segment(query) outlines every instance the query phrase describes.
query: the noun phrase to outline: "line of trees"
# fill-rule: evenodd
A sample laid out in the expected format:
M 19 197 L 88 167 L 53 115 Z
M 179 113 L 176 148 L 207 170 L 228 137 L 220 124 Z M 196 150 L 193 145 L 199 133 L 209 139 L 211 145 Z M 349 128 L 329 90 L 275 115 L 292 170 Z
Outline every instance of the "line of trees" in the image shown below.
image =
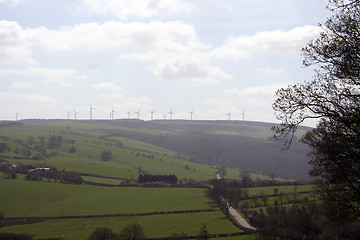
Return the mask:
M 316 67 L 315 74 L 312 80 L 303 83 L 299 83 L 280 89 L 276 92 L 277 98 L 273 105 L 277 118 L 282 121 L 282 127 L 274 128 L 278 139 L 285 139 L 285 148 L 290 146 L 298 126 L 308 119 L 320 119 L 315 129 L 306 133 L 301 141 L 311 147 L 310 175 L 317 179 L 317 191 L 323 201 L 327 217 L 335 222 L 351 222 L 360 220 L 360 186 L 359 182 L 360 170 L 360 36 L 360 0 L 329 0 L 329 7 L 334 13 L 325 23 L 319 38 L 312 41 L 302 50 L 304 57 L 304 66 Z
M 59 171 L 54 167 L 38 167 L 30 165 L 21 164 L 17 166 L 9 164 L 5 164 L 0 167 L 0 171 L 5 173 L 7 177 L 12 179 L 16 179 L 16 174 L 18 173 L 22 174 L 26 174 L 25 179 L 33 181 L 39 181 L 47 178 L 50 183 L 51 178 L 55 181 L 59 181 L 64 183 L 81 184 L 83 180 L 80 174 L 76 172 L 68 172 L 64 170 Z
M 178 178 L 174 175 L 152 175 L 148 174 L 142 175 L 143 174 L 139 175 L 138 180 L 139 183 L 145 183 L 160 182 L 164 183 L 175 184 L 178 182 Z
M 304 240 L 327 239 L 325 240 L 340 239 L 360 239 L 360 224 L 359 222 L 336 224 L 330 221 L 325 217 L 323 204 L 312 201 L 304 201 L 287 207 L 281 206 L 268 207 L 259 211 L 255 211 L 251 210 L 247 215 L 252 225 L 257 227 L 257 231 L 255 239 L 261 240 L 270 239 L 281 239 Z

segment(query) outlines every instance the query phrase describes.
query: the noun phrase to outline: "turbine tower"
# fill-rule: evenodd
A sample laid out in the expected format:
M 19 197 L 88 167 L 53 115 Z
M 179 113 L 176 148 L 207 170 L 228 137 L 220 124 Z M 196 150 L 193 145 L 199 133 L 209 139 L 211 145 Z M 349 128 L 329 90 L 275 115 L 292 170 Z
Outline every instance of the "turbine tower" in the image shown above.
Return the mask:
M 71 119 L 70 118 L 71 111 L 70 111 L 68 112 L 67 113 L 68 117 L 67 120 Z
M 128 113 L 127 111 L 128 117 L 128 119 L 130 119 L 131 111 L 131 109 L 129 109 Z
M 77 113 L 80 113 L 78 112 L 74 109 L 74 117 L 76 121 L 77 117 Z
M 231 119 L 231 115 L 232 111 L 231 111 L 225 115 L 229 116 L 228 117 L 228 121 L 232 120 Z
M 16 111 L 16 121 L 18 121 L 18 116 L 19 118 L 20 113 Z
M 245 119 L 245 114 L 246 110 L 245 110 L 241 113 L 242 117 L 243 122 Z
M 90 108 L 90 120 L 92 120 L 92 116 L 93 118 L 92 114 L 93 116 L 93 110 L 94 110 L 96 109 L 92 107 L 91 104 L 89 104 Z
M 151 115 L 151 121 L 153 121 L 154 111 L 155 113 L 154 109 L 154 107 L 152 111 L 150 111 Z
M 115 112 L 114 107 L 112 107 L 112 111 L 110 113 L 110 119 L 114 120 L 114 113 L 116 113 L 116 110 Z
M 172 107 L 169 113 L 168 113 L 170 116 L 170 120 L 172 120 L 172 115 L 176 115 L 175 114 L 172 110 Z
M 140 113 L 141 108 L 136 112 L 135 112 L 137 115 L 137 119 L 139 119 Z
M 165 119 L 166 121 L 166 115 L 168 114 L 163 114 L 164 121 Z
M 193 119 L 193 115 L 195 115 L 194 111 L 193 113 L 193 107 L 192 109 L 189 113 L 191 117 L 191 122 Z

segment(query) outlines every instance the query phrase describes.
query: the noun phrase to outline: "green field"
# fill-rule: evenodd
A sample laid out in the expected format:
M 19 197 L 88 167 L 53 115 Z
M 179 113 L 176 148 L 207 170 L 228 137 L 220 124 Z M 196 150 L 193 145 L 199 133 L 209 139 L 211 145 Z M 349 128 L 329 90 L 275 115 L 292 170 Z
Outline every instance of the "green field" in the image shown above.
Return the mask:
M 0 192 L 0 210 L 4 213 L 5 217 L 24 217 L 47 216 L 58 216 L 91 215 L 121 213 L 138 213 L 162 211 L 190 210 L 216 208 L 204 195 L 205 189 L 187 188 L 151 188 L 129 187 L 105 187 L 86 185 L 81 185 L 63 184 L 50 182 L 37 182 L 21 180 L 0 179 L 0 183 L 1 187 Z
M 2 228 L 1 227 L 0 232 L 6 232 L 29 233 L 35 234 L 35 238 L 59 238 L 63 237 L 67 239 L 86 239 L 97 227 L 105 227 L 109 228 L 118 233 L 122 228 L 131 223 L 137 223 L 142 226 L 147 237 L 166 237 L 174 233 L 185 233 L 191 236 L 198 234 L 199 230 L 203 223 L 205 223 L 210 232 L 214 234 L 219 233 L 229 233 L 241 231 L 228 221 L 222 213 L 218 212 L 211 212 L 209 213 L 173 214 L 163 215 L 158 215 L 135 217 L 117 217 L 105 218 L 83 219 L 50 220 L 33 224 L 13 226 Z

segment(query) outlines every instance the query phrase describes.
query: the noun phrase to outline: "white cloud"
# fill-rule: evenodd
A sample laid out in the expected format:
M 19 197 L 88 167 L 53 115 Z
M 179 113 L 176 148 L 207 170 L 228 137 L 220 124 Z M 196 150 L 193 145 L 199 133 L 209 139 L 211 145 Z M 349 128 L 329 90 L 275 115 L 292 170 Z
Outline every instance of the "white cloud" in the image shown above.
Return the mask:
M 235 59 L 246 58 L 254 54 L 263 54 L 274 53 L 276 54 L 294 52 L 298 53 L 301 49 L 304 46 L 311 40 L 317 38 L 322 29 L 316 26 L 304 26 L 302 27 L 297 27 L 289 31 L 267 31 L 259 32 L 252 36 L 246 36 L 232 37 L 226 40 L 226 42 L 221 46 L 211 51 L 210 55 L 215 58 L 230 59 Z
M 173 15 L 192 11 L 196 8 L 192 3 L 181 0 L 121 0 L 123 1 L 115 0 L 84 0 L 84 4 L 90 11 L 103 14 L 107 14 L 110 13 L 116 15 L 118 18 L 123 19 L 134 16 L 137 17 L 146 18 Z
M 1 64 L 13 64 L 17 65 L 25 63 L 26 64 L 35 64 L 38 62 L 32 58 L 32 53 L 30 48 L 26 41 L 22 36 L 23 30 L 20 25 L 15 22 L 11 21 L 0 21 L 0 56 Z
M 20 82 L 15 82 L 11 84 L 9 88 L 12 89 L 17 89 L 28 88 L 33 87 L 33 84 L 32 84 L 28 82 L 18 81 Z
M 231 75 L 223 71 L 218 67 L 210 65 L 208 53 L 210 46 L 203 44 L 197 40 L 197 36 L 193 26 L 177 21 L 164 23 L 157 21 L 152 21 L 147 23 L 135 22 L 130 23 L 114 22 L 106 22 L 102 24 L 94 23 L 81 24 L 71 27 L 63 27 L 58 30 L 51 30 L 44 27 L 29 29 L 23 29 L 16 23 L 3 22 L 3 25 L 12 25 L 7 27 L 7 38 L 3 40 L 5 45 L 10 47 L 25 42 L 23 49 L 28 50 L 32 47 L 40 47 L 49 51 L 68 51 L 73 50 L 94 51 L 98 51 L 125 47 L 131 51 L 135 49 L 136 53 L 123 54 L 121 58 L 149 62 L 148 69 L 157 77 L 161 79 L 185 81 L 198 84 L 216 82 L 225 79 L 232 79 Z M 59 79 L 53 78 L 46 83 L 61 82 Z M 68 85 L 62 81 L 61 85 Z
M 118 93 L 114 94 L 102 94 L 97 96 L 98 99 L 116 99 L 123 98 L 123 95 Z
M 270 84 L 272 85 L 268 85 L 256 87 L 252 87 L 240 89 L 236 88 L 228 89 L 224 90 L 223 92 L 227 94 L 240 96 L 243 97 L 260 96 L 267 97 L 274 96 L 275 93 L 277 89 L 281 88 L 286 86 L 286 84 Z
M 258 69 L 258 71 L 269 74 L 280 74 L 284 72 L 284 69 L 282 68 L 277 68 L 267 67 L 263 67 L 265 68 Z
M 10 6 L 14 6 L 18 4 L 20 1 L 21 0 L 0 0 L 0 4 L 9 4 Z
M 33 94 L 25 94 L 9 92 L 0 92 L 0 102 L 1 102 L 5 104 L 26 104 L 24 105 L 33 104 L 54 104 L 58 102 L 53 98 L 49 96 Z
M 110 49 L 118 47 L 128 46 L 143 49 L 153 48 L 167 42 L 176 42 L 183 43 L 196 40 L 196 35 L 194 27 L 178 21 L 164 23 L 157 21 L 152 21 L 147 23 L 137 22 L 126 23 L 110 21 L 102 24 L 94 23 L 79 24 L 72 27 L 63 27 L 58 30 L 51 30 L 44 27 L 22 30 L 23 38 L 33 45 L 41 47 L 45 49 L 55 51 L 74 50 L 96 51 Z
M 91 84 L 90 86 L 95 89 L 99 90 L 114 91 L 120 91 L 123 89 L 120 87 L 115 85 L 114 83 L 110 82 L 100 82 L 102 83 Z
M 59 85 L 65 87 L 73 86 L 72 85 L 71 81 L 75 79 L 86 79 L 86 76 L 80 74 L 76 71 L 72 69 L 52 69 L 45 67 L 28 67 L 21 69 L 0 69 L 0 76 L 8 76 L 12 75 L 26 77 L 33 77 L 40 78 L 44 79 L 44 83 L 48 85 Z

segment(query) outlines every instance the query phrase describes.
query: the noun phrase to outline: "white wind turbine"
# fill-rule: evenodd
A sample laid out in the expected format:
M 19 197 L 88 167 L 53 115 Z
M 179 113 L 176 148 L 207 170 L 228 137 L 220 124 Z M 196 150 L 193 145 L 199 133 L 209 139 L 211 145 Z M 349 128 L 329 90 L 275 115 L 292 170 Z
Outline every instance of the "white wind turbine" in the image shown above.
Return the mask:
M 153 121 L 154 114 L 155 112 L 153 107 L 152 111 L 150 111 L 151 115 L 151 121 Z
M 164 121 L 165 119 L 166 121 L 166 118 L 167 114 L 163 114 Z
M 67 113 L 68 117 L 67 120 L 71 119 L 70 118 L 71 111 L 70 111 L 68 112 Z
M 18 121 L 19 115 L 22 115 L 20 113 L 16 111 L 16 121 Z
M 89 104 L 90 108 L 90 120 L 92 120 L 93 116 L 93 110 L 94 110 L 96 109 L 92 107 L 91 104 Z
M 191 117 L 191 122 L 193 119 L 193 115 L 195 115 L 194 111 L 193 113 L 193 107 L 192 109 L 189 113 Z
M 80 113 L 78 112 L 74 109 L 74 117 L 76 121 L 77 117 L 77 113 Z
M 139 119 L 140 113 L 141 108 L 136 112 L 135 112 L 137 115 L 137 119 Z
M 129 109 L 128 113 L 127 111 L 128 117 L 128 119 L 130 119 L 131 111 L 131 109 Z
M 170 120 L 172 120 L 172 116 L 176 114 L 172 111 L 172 107 L 169 113 L 168 113 L 170 116 Z
M 114 109 L 114 107 L 112 107 L 112 111 L 110 113 L 110 119 L 113 120 L 114 120 L 114 114 L 117 113 Z
M 231 111 L 225 115 L 229 116 L 228 117 L 228 121 L 232 120 L 231 119 L 231 115 L 232 111 Z
M 246 110 L 245 110 L 241 113 L 242 117 L 243 122 L 245 119 L 245 114 Z

